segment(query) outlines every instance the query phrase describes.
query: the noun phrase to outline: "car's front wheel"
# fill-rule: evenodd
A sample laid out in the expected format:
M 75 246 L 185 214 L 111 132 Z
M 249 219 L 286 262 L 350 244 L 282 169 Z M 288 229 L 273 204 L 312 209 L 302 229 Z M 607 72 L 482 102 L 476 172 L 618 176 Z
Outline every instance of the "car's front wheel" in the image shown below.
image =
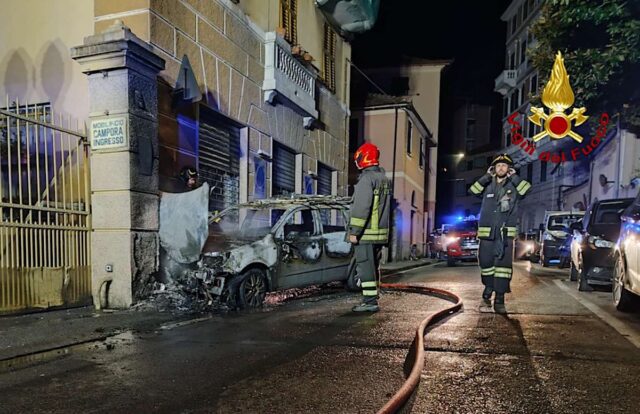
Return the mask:
M 264 270 L 257 268 L 252 268 L 242 274 L 240 283 L 237 294 L 238 298 L 238 302 L 241 308 L 257 308 L 261 307 L 265 299 L 268 289 L 267 280 Z
M 633 294 L 626 289 L 624 285 L 626 276 L 626 271 L 624 262 L 621 256 L 618 256 L 615 264 L 613 278 L 613 284 L 612 291 L 614 304 L 619 311 L 628 312 L 634 309 L 636 299 Z

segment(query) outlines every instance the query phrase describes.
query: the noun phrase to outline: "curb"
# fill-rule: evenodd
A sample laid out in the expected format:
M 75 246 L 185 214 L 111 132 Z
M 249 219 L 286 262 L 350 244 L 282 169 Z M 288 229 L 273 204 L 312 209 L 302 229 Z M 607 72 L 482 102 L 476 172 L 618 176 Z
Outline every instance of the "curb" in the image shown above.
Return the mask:
M 430 262 L 418 264 L 414 264 L 401 267 L 392 269 L 389 269 L 381 268 L 380 275 L 383 276 L 388 276 L 397 273 L 417 268 L 429 266 L 440 263 L 437 261 L 432 261 L 434 262 Z

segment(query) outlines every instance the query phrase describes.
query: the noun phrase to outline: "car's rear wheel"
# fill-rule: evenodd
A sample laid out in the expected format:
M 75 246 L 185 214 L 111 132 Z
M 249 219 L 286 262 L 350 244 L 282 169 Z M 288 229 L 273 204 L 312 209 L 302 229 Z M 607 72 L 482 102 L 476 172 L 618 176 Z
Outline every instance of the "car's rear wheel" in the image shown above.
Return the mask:
M 264 270 L 257 268 L 252 268 L 243 273 L 237 294 L 238 298 L 238 303 L 241 308 L 258 308 L 262 306 L 268 290 L 267 280 Z
M 612 291 L 614 304 L 619 311 L 626 312 L 632 311 L 636 304 L 636 299 L 633 294 L 626 289 L 624 285 L 626 274 L 626 269 L 622 257 L 618 255 L 614 269 Z
M 574 282 L 578 280 L 578 272 L 574 265 L 573 260 L 570 259 L 570 281 L 574 281 Z

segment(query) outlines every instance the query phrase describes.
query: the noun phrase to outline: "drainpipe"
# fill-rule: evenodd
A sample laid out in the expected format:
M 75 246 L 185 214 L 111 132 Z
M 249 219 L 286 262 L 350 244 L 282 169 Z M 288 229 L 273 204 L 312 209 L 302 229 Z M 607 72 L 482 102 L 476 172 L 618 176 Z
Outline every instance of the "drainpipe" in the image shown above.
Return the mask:
M 394 249 L 394 238 L 397 244 L 397 237 L 395 237 L 395 219 L 396 221 L 395 212 L 396 208 L 395 189 L 395 177 L 396 163 L 397 141 L 398 115 L 398 109 L 396 106 L 395 110 L 394 131 L 393 158 L 392 167 L 391 190 L 391 210 L 390 215 L 391 219 L 389 223 L 389 235 L 391 236 L 389 246 L 390 244 L 389 253 L 389 262 L 393 261 L 393 256 L 394 250 L 397 250 L 397 246 Z

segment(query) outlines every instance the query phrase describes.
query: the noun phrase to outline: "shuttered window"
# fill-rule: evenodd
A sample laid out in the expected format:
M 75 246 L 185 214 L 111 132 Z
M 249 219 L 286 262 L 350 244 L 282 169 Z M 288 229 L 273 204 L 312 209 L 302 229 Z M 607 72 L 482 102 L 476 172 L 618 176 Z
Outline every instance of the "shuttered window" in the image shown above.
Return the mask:
M 273 164 L 272 168 L 273 176 L 273 196 L 284 195 L 288 195 L 295 192 L 295 174 L 296 156 L 295 152 L 280 144 L 274 143 L 273 154 Z
M 284 29 L 285 33 L 285 39 L 292 45 L 298 45 L 297 34 L 297 0 L 280 0 L 280 26 Z
M 211 211 L 224 209 L 239 202 L 239 161 L 240 155 L 239 134 L 237 130 L 221 126 L 214 121 L 204 117 L 200 119 L 198 142 L 198 163 L 201 180 L 208 183 L 210 187 L 210 198 L 209 207 Z
M 324 28 L 324 43 L 323 80 L 328 89 L 335 93 L 336 87 L 336 46 L 337 38 L 336 34 L 329 25 L 325 23 Z
M 332 174 L 333 170 L 326 166 L 322 164 L 318 164 L 318 169 L 317 174 L 318 178 L 317 183 L 317 194 L 322 195 L 332 195 Z

